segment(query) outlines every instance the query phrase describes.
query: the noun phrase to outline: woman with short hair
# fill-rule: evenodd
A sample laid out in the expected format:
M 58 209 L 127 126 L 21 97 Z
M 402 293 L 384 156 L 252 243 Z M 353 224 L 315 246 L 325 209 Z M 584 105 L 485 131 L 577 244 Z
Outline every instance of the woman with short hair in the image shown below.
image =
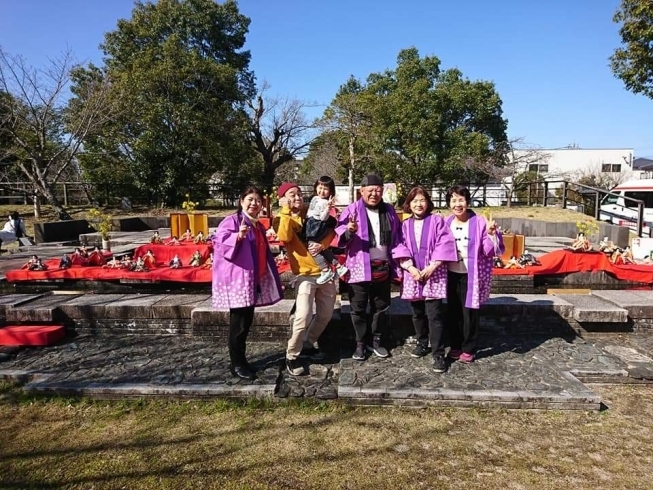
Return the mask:
M 457 185 L 447 190 L 446 201 L 452 213 L 445 221 L 452 231 L 457 251 L 457 261 L 448 263 L 447 291 L 448 315 L 448 328 L 451 349 L 449 353 L 449 358 L 469 364 L 475 360 L 478 342 L 480 316 L 479 311 L 482 304 L 489 299 L 492 276 L 493 260 L 495 256 L 500 256 L 505 250 L 501 233 L 494 220 L 481 217 L 468 208 L 472 199 L 468 187 Z

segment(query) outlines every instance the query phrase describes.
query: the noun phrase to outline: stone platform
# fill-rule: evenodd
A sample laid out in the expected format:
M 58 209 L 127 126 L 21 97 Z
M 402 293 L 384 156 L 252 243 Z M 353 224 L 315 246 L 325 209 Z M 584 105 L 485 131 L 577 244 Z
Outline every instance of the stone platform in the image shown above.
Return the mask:
M 284 347 L 289 331 L 288 315 L 293 302 L 287 299 L 276 305 L 257 309 L 247 353 L 260 376 L 253 384 L 230 376 L 226 348 L 227 314 L 211 310 L 209 295 L 126 295 L 80 294 L 70 291 L 66 294 L 0 295 L 0 324 L 63 323 L 69 334 L 64 342 L 47 348 L 0 349 L 0 377 L 23 381 L 27 391 L 37 393 L 78 394 L 111 398 L 155 396 L 188 398 L 261 396 L 279 400 L 304 397 L 341 400 L 358 404 L 489 406 L 517 408 L 600 409 L 601 401 L 584 383 L 640 383 L 653 381 L 653 291 L 597 291 L 589 295 L 494 295 L 482 310 L 482 334 L 478 360 L 470 366 L 455 362 L 443 376 L 432 372 L 429 358 L 414 359 L 409 355 L 414 343 L 409 305 L 395 298 L 391 308 L 391 334 L 387 338 L 392 356 L 388 359 L 371 358 L 361 363 L 352 360 L 353 338 L 347 301 L 339 303 L 320 343 L 329 356 L 323 364 L 307 364 L 309 374 L 295 379 L 283 369 Z
M 176 336 L 136 337 L 132 336 L 104 337 L 81 335 L 56 346 L 5 351 L 0 364 L 0 377 L 25 383 L 24 390 L 37 394 L 82 395 L 104 398 L 147 397 L 200 398 L 227 397 L 246 398 L 252 396 L 281 400 L 291 398 L 337 399 L 356 404 L 442 405 L 463 407 L 486 406 L 511 408 L 564 409 L 598 410 L 602 401 L 583 382 L 619 383 L 653 380 L 652 343 L 645 341 L 635 349 L 613 339 L 589 343 L 579 338 L 535 337 L 518 339 L 513 337 L 483 337 L 477 361 L 469 365 L 454 362 L 445 374 L 431 373 L 429 357 L 416 359 L 409 356 L 410 344 L 393 348 L 389 359 L 371 357 L 363 363 L 350 359 L 351 350 L 344 348 L 329 352 L 323 364 L 306 364 L 309 375 L 293 378 L 283 368 L 284 344 L 276 342 L 253 342 L 248 345 L 248 355 L 259 377 L 253 383 L 235 378 L 228 371 L 228 357 L 224 343 Z

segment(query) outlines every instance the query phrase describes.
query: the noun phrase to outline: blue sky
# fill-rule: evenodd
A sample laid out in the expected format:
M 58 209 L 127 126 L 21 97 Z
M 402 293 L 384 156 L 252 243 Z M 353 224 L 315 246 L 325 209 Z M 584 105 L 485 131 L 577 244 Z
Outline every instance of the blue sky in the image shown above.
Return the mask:
M 405 0 L 401 2 L 384 0 L 240 0 L 240 10 L 252 20 L 246 46 L 252 53 L 251 66 L 259 81 L 266 80 L 271 86 L 270 93 L 305 100 L 317 104 L 309 115 L 318 116 L 350 74 L 364 80 L 370 73 L 395 68 L 397 53 L 404 48 L 416 46 L 422 56 L 435 55 L 441 59 L 443 68 L 457 67 L 470 79 L 493 80 L 503 100 L 504 114 L 509 121 L 509 137 L 523 137 L 529 143 L 547 148 L 557 148 L 575 144 L 583 148 L 634 148 L 636 157 L 653 157 L 653 100 L 627 92 L 621 82 L 611 74 L 607 59 L 619 43 L 618 26 L 611 21 L 620 0 L 551 0 L 547 2 L 516 0 L 487 1 L 483 0 Z M 115 29 L 118 18 L 130 18 L 133 0 L 0 0 L 0 44 L 9 53 L 22 55 L 37 68 L 70 46 L 78 59 L 99 62 L 102 55 L 98 48 L 105 32 Z

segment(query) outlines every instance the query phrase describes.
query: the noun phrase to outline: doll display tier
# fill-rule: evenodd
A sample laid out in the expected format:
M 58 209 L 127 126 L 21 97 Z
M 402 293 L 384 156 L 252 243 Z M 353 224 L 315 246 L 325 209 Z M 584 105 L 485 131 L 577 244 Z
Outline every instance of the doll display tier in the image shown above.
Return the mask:
M 210 264 L 206 263 L 212 252 L 212 247 L 209 243 L 197 244 L 190 242 L 183 242 L 178 245 L 145 244 L 138 247 L 130 255 L 133 261 L 145 257 L 150 251 L 154 258 L 154 266 L 150 262 L 146 263 L 147 270 L 141 271 L 129 270 L 111 265 L 112 254 L 105 252 L 106 266 L 86 266 L 74 265 L 70 268 L 59 269 L 61 257 L 44 260 L 47 270 L 39 271 L 29 270 L 25 268 L 7 271 L 6 278 L 8 282 L 69 280 L 114 281 L 129 280 L 147 282 L 211 283 L 212 270 Z M 201 266 L 191 266 L 190 262 L 195 252 L 201 255 Z M 176 255 L 180 259 L 182 266 L 178 268 L 170 268 L 169 264 Z M 287 261 L 277 265 L 280 273 L 286 272 L 289 268 Z
M 123 269 L 98 266 L 75 266 L 63 270 L 59 269 L 60 258 L 44 260 L 48 270 L 42 271 L 32 271 L 25 269 L 11 270 L 6 273 L 7 282 L 59 280 L 63 279 L 82 280 L 105 280 L 109 281 L 128 280 L 151 282 L 211 283 L 211 267 L 195 267 L 189 265 L 192 255 L 197 251 L 201 253 L 203 264 L 208 259 L 212 250 L 210 244 L 199 244 L 189 243 L 180 245 L 166 245 L 144 244 L 135 249 L 133 258 L 143 257 L 150 249 L 155 258 L 155 267 L 143 272 L 136 272 Z M 493 274 L 497 276 L 548 276 L 590 271 L 605 271 L 620 280 L 653 285 L 653 265 L 640 265 L 636 264 L 620 265 L 612 264 L 606 254 L 599 252 L 576 252 L 568 250 L 555 250 L 537 257 L 541 265 L 532 265 L 515 269 L 493 268 Z M 287 272 L 290 268 L 287 260 L 278 260 L 277 265 L 280 274 Z M 169 267 L 169 263 L 176 254 L 181 261 L 183 266 L 175 270 Z M 344 256 L 338 256 L 342 263 Z M 104 254 L 110 260 L 111 255 Z
M 566 250 L 556 250 L 542 255 L 538 259 L 541 265 L 530 265 L 523 268 L 493 268 L 493 275 L 540 275 L 545 276 L 583 272 L 604 271 L 623 281 L 635 282 L 647 284 L 653 284 L 653 265 L 634 264 L 618 265 L 611 263 L 608 256 L 601 252 L 585 252 Z

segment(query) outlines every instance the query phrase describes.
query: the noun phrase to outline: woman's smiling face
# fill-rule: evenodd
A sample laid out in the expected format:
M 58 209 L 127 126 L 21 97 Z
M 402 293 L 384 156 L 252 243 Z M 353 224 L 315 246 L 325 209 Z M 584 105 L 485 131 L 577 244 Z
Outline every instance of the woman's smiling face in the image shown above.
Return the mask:
M 465 197 L 460 195 L 456 193 L 452 193 L 450 200 L 449 205 L 453 215 L 457 218 L 465 217 L 468 207 L 468 203 Z
M 261 196 L 257 193 L 251 193 L 242 198 L 240 203 L 242 208 L 248 215 L 253 217 L 257 217 L 262 208 L 262 200 Z
M 410 209 L 413 214 L 418 217 L 422 217 L 426 212 L 428 208 L 428 202 L 425 196 L 421 194 L 416 194 L 414 198 L 410 202 Z

